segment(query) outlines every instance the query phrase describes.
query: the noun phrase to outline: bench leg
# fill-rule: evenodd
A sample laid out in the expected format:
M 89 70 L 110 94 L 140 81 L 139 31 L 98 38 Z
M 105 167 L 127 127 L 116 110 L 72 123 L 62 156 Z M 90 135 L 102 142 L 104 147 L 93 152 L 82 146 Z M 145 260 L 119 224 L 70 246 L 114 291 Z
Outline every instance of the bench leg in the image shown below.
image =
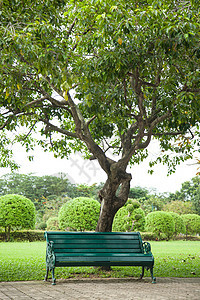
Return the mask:
M 156 283 L 156 279 L 153 275 L 153 267 L 151 267 L 150 270 L 151 275 L 152 279 L 152 283 Z
M 54 267 L 52 270 L 52 285 L 56 285 L 56 280 L 54 276 Z
M 48 277 L 49 269 L 47 266 L 46 270 L 46 274 L 44 278 L 44 281 L 47 281 Z
M 144 275 L 144 267 L 142 267 L 142 273 L 140 275 L 140 279 L 139 277 L 140 281 L 143 277 Z

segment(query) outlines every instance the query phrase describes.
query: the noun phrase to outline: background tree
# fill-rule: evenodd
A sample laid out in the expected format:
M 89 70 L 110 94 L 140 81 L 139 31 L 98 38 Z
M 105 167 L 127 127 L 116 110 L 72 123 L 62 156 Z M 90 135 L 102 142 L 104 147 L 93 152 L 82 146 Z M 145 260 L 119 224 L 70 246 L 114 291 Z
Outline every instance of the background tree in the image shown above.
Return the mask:
M 187 202 L 185 202 L 177 200 L 178 201 L 173 201 L 164 205 L 163 210 L 165 211 L 178 213 L 179 215 L 183 214 L 187 214 L 194 213 L 194 211 L 192 205 L 189 201 Z
M 131 175 L 126 172 L 128 164 L 138 163 L 148 156 L 147 148 L 153 137 L 159 140 L 163 155 L 158 157 L 156 162 L 151 162 L 151 166 L 162 161 L 168 165 L 169 172 L 173 172 L 177 163 L 192 157 L 193 144 L 197 139 L 199 121 L 200 81 L 199 61 L 200 57 L 199 38 L 199 5 L 194 0 L 188 1 L 135 1 L 68 1 L 48 0 L 43 2 L 26 0 L 26 1 L 1 1 L 0 30 L 0 57 L 1 61 L 0 72 L 0 103 L 1 107 L 0 126 L 4 147 L 1 148 L 2 166 L 10 164 L 12 168 L 18 167 L 12 162 L 12 153 L 9 148 L 9 136 L 11 144 L 19 141 L 28 150 L 34 148 L 34 140 L 46 150 L 53 151 L 55 156 L 68 157 L 72 150 L 84 152 L 86 158 L 97 159 L 101 167 L 107 175 L 107 179 L 100 193 L 101 211 L 96 231 L 110 231 L 115 214 L 126 202 L 129 194 Z M 118 154 L 114 160 L 112 154 Z M 170 151 L 176 155 L 170 155 Z
M 193 177 L 190 181 L 187 181 L 183 183 L 181 188 L 180 191 L 176 191 L 175 193 L 170 193 L 168 200 L 170 202 L 172 201 L 171 205 L 175 207 L 175 204 L 173 204 L 173 201 L 175 201 L 179 200 L 183 202 L 187 202 L 191 204 L 185 204 L 185 206 L 192 206 L 194 212 L 200 214 L 200 200 L 199 202 L 200 196 L 200 178 L 199 176 L 195 176 L 197 177 Z M 190 212 L 189 211 L 186 213 L 192 213 L 192 209 Z
M 135 186 L 137 187 L 130 188 L 129 197 L 129 198 L 134 199 L 142 198 L 146 200 L 147 199 L 149 198 L 149 193 L 148 189 L 140 187 L 141 186 Z
M 27 197 L 33 201 L 36 199 L 40 200 L 46 198 L 50 196 L 52 197 L 65 196 L 72 197 L 76 196 L 76 186 L 70 183 L 71 182 L 67 179 L 67 175 L 62 173 L 55 176 L 54 175 L 36 176 L 32 174 L 26 174 L 10 173 L 0 177 L 0 194 L 3 195 L 10 193 L 21 194 Z
M 35 225 L 35 207 L 31 200 L 23 196 L 19 195 L 9 194 L 10 195 L 1 196 L 0 199 L 0 226 L 5 228 L 6 241 L 7 239 L 8 241 L 10 237 L 10 233 L 11 229 L 34 229 Z

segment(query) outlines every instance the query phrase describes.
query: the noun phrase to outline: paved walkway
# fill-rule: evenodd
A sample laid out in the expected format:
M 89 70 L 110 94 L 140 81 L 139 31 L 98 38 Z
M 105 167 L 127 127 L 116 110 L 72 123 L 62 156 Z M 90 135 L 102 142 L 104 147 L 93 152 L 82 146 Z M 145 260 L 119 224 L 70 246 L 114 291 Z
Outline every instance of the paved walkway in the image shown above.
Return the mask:
M 134 299 L 141 300 L 145 299 L 162 300 L 168 299 L 173 300 L 181 299 L 200 300 L 200 278 L 157 278 L 157 283 L 152 285 L 150 278 L 145 278 L 141 281 L 134 279 L 113 279 L 80 279 L 58 280 L 57 285 L 52 286 L 50 282 L 31 281 L 21 282 L 0 282 L 0 300 L 15 299 L 33 299 L 41 300 L 45 299 L 66 300 L 74 300 L 78 299 L 83 300 L 87 299 L 96 300 L 129 300 Z

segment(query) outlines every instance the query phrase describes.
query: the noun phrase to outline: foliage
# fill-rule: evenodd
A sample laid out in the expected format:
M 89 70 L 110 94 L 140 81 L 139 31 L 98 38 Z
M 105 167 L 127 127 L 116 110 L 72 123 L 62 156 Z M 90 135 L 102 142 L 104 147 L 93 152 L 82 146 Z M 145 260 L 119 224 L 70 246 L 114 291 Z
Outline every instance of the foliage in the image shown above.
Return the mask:
M 182 215 L 182 218 L 185 224 L 186 228 L 186 233 L 187 235 L 200 234 L 200 216 L 195 214 L 184 214 L 186 215 Z
M 45 230 L 47 227 L 47 223 L 45 222 L 39 222 L 41 223 L 36 223 L 36 229 L 39 230 Z
M 194 195 L 193 203 L 196 213 L 198 213 L 199 216 L 200 214 L 200 187 L 198 187 L 197 191 L 195 197 Z
M 161 233 L 165 234 L 166 238 L 169 239 L 172 237 L 175 231 L 175 225 L 174 220 L 170 213 L 165 212 L 161 211 L 156 211 L 158 212 L 152 212 L 147 215 L 146 220 L 146 230 L 157 234 L 158 238 L 160 238 Z
M 47 221 L 47 230 L 53 230 L 55 231 L 59 230 L 59 222 L 58 217 L 50 217 Z
M 62 230 L 83 231 L 94 231 L 96 227 L 100 211 L 100 206 L 99 202 L 93 199 L 85 197 L 79 197 L 69 201 L 61 207 L 61 208 L 59 212 L 59 226 Z
M 70 198 L 66 197 L 56 197 L 56 199 L 53 195 L 53 197 L 48 197 L 48 198 L 43 200 L 44 210 L 44 214 L 42 215 L 42 219 L 45 223 L 50 217 L 57 217 L 58 215 L 58 213 L 63 204 L 70 200 Z
M 32 200 L 35 205 L 37 213 L 36 220 L 36 227 L 43 229 L 42 223 L 47 221 L 50 217 L 54 217 L 58 216 L 58 212 L 61 206 L 67 201 L 71 198 L 82 196 L 87 196 L 89 195 L 93 198 L 98 199 L 98 190 L 101 188 L 102 184 L 93 184 L 92 186 L 84 185 L 79 185 L 71 184 L 67 177 L 67 174 L 59 173 L 55 176 L 51 176 L 47 175 L 43 176 L 37 176 L 30 174 L 26 174 L 10 173 L 0 177 L 0 195 L 11 194 L 19 194 L 24 196 Z
M 73 197 L 76 189 L 74 185 L 70 183 L 68 179 L 66 174 L 60 173 L 56 176 L 51 176 L 47 175 L 43 176 L 37 176 L 30 174 L 24 174 L 12 173 L 1 176 L 0 181 L 0 195 L 11 194 L 21 194 L 35 202 L 37 208 L 47 197 L 53 197 L 64 196 Z
M 146 215 L 151 212 L 155 211 L 159 211 L 163 209 L 164 205 L 165 201 L 166 203 L 166 198 L 162 195 L 149 195 L 148 199 L 143 199 L 145 198 L 138 199 L 141 205 L 141 207 L 144 211 Z
M 96 184 L 96 183 L 90 186 L 86 184 L 77 184 L 76 187 L 76 197 L 87 197 L 92 198 L 98 200 L 99 200 L 98 193 L 101 188 L 102 188 L 103 184 L 103 183 Z
M 181 233 L 184 234 L 186 233 L 186 227 L 184 222 L 180 215 L 174 212 L 169 212 L 170 214 L 173 218 L 175 226 L 174 235 L 175 236 L 176 236 Z
M 171 200 L 190 201 L 193 207 L 193 210 L 200 215 L 200 178 L 199 176 L 195 176 L 197 177 L 193 177 L 190 181 L 187 181 L 183 183 L 181 189 L 175 193 L 171 193 L 169 197 Z M 188 213 L 192 213 L 192 211 L 190 212 L 186 212 Z
M 129 198 L 133 199 L 137 199 L 141 198 L 145 199 L 145 200 L 149 198 L 149 193 L 148 189 L 140 187 L 141 186 L 135 186 L 137 187 L 130 188 L 129 197 Z
M 40 242 L 6 243 L 0 242 L 0 252 L 4 254 L 0 258 L 0 281 L 18 281 L 43 280 L 45 273 L 45 254 L 46 242 Z M 200 267 L 199 246 L 199 242 L 183 241 L 153 242 L 152 240 L 151 244 L 152 248 L 152 252 L 155 258 L 155 262 L 154 272 L 157 277 L 183 277 L 187 278 L 200 277 Z M 94 276 L 102 278 L 107 277 L 125 278 L 128 277 L 139 277 L 141 270 L 137 267 L 113 267 L 111 272 L 105 272 L 97 268 L 83 267 L 72 267 L 67 268 L 56 268 L 56 277 L 59 279 L 76 278 L 77 276 L 86 277 Z
M 144 230 L 145 222 L 145 215 L 138 202 L 131 199 L 129 199 L 124 207 L 120 208 L 116 214 L 114 219 L 113 226 L 113 231 L 120 231 L 124 232 L 125 231 L 142 231 Z
M 35 225 L 35 207 L 31 200 L 23 196 L 19 195 L 11 194 L 7 194 L 9 195 L 1 196 L 0 199 L 0 226 L 4 227 L 7 234 L 7 238 L 9 241 L 10 233 L 11 229 L 34 229 Z
M 178 201 L 173 201 L 164 205 L 163 209 L 164 211 L 173 212 L 180 214 L 180 215 L 183 214 L 193 213 L 194 211 L 192 207 L 192 206 L 191 202 L 187 201 L 183 202 L 183 201 L 176 200 Z
M 153 137 L 159 141 L 162 155 L 150 163 L 151 167 L 158 162 L 167 163 L 170 173 L 174 172 L 176 165 L 189 158 L 199 145 L 200 75 L 199 66 L 200 54 L 199 43 L 200 21 L 199 7 L 194 0 L 184 1 L 142 1 L 139 6 L 135 1 L 118 0 L 102 1 L 59 1 L 55 0 L 41 1 L 15 1 L 1 1 L 0 50 L 0 107 L 0 127 L 3 144 L 1 148 L 1 166 L 17 167 L 12 160 L 12 144 L 19 142 L 29 151 L 34 149 L 35 144 L 39 144 L 46 151 L 53 151 L 56 157 L 66 158 L 74 151 L 80 151 L 86 158 L 97 159 L 108 178 L 100 194 L 100 199 L 104 200 L 97 230 L 110 231 L 115 212 L 126 203 L 129 194 L 131 175 L 126 172 L 128 164 L 141 163 L 148 155 L 147 148 Z M 107 155 L 111 152 L 118 155 L 115 161 Z M 112 217 L 106 219 L 107 210 Z M 122 186 L 121 191 L 117 196 L 118 187 Z

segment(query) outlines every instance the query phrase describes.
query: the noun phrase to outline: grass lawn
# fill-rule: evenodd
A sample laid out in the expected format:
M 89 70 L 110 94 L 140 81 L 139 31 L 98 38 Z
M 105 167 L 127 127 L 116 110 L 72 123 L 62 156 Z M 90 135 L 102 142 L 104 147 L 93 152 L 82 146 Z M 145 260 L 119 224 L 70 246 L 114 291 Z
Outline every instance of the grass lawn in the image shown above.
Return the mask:
M 45 258 L 46 242 L 14 242 L 8 243 L 0 242 L 0 281 L 38 280 L 43 280 L 45 273 Z M 154 273 L 155 277 L 200 277 L 200 241 L 170 241 L 164 242 L 151 242 L 152 250 L 155 260 Z M 55 274 L 56 278 L 83 277 L 97 276 L 102 277 L 138 277 L 141 271 L 141 267 L 112 267 L 112 272 L 105 272 L 96 268 L 90 267 L 67 267 L 65 268 L 56 268 Z M 150 276 L 150 272 L 145 271 L 145 276 Z

